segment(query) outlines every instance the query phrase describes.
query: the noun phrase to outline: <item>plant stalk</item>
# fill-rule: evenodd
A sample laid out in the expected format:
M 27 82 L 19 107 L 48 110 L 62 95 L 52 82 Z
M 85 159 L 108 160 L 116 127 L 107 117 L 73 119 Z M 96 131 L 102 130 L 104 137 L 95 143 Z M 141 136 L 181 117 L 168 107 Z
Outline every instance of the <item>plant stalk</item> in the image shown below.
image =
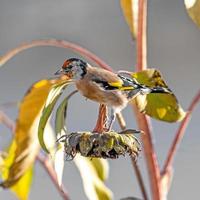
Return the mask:
M 13 57 L 19 53 L 27 49 L 35 47 L 48 46 L 50 46 L 62 48 L 66 48 L 71 49 L 71 50 L 80 54 L 85 57 L 94 62 L 98 65 L 105 69 L 112 71 L 112 68 L 108 65 L 102 60 L 94 54 L 88 50 L 78 45 L 64 40 L 50 39 L 42 40 L 34 40 L 30 42 L 26 43 L 23 44 L 7 52 L 5 55 L 1 56 L 0 57 L 0 67 L 3 65 Z
M 43 156 L 40 154 L 37 155 L 37 160 L 39 161 L 46 171 L 54 184 L 61 196 L 62 196 L 63 200 L 68 200 L 70 199 L 68 193 L 61 184 L 61 187 L 58 182 L 56 173 L 53 167 L 51 162 L 47 156 Z
M 133 169 L 134 167 L 135 174 L 137 178 L 138 183 L 141 191 L 142 197 L 143 195 L 143 200 L 148 200 L 148 197 L 145 186 L 143 179 L 142 174 L 139 167 L 138 166 L 136 160 L 135 162 L 135 158 L 134 158 L 130 156 L 130 158 L 132 163 Z M 121 130 L 125 130 L 126 128 L 126 123 L 122 115 L 120 113 L 117 117 L 119 126 L 120 126 Z
M 93 132 L 99 133 L 103 133 L 103 132 L 107 131 L 106 123 L 107 121 L 107 106 L 102 104 L 100 104 L 99 108 L 99 112 L 98 117 L 95 128 L 94 128 Z
M 191 114 L 197 105 L 200 101 L 200 90 L 195 97 L 193 99 L 188 109 L 188 111 L 185 117 L 181 123 L 179 128 L 174 139 L 172 144 L 169 150 L 168 155 L 163 168 L 162 174 L 165 174 L 172 165 L 174 159 L 178 146 L 180 143 L 184 135 L 186 129 L 190 120 L 191 116 Z
M 143 198 L 143 200 L 148 200 L 148 198 L 146 190 L 142 176 L 140 169 L 137 163 L 134 158 L 131 157 L 131 161 L 136 175 L 140 188 Z
M 161 199 L 160 190 L 160 170 L 158 165 L 156 156 L 152 140 L 152 133 L 150 121 L 149 117 L 148 117 L 141 113 L 140 114 L 138 110 L 134 105 L 134 109 L 137 120 L 138 125 L 141 131 L 142 130 L 146 133 L 142 135 L 142 139 L 144 148 L 144 152 L 148 169 L 151 188 L 152 198 L 155 200 L 159 200 Z M 147 0 L 139 0 L 138 3 L 138 20 L 137 41 L 137 60 L 136 71 L 146 70 L 147 66 Z

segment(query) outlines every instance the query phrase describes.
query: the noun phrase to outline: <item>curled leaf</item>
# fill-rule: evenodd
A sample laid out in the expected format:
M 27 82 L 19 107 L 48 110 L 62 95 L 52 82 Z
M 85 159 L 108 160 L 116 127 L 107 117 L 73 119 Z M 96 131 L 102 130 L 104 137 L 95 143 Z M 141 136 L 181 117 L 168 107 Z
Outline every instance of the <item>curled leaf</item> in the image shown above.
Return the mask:
M 40 116 L 38 131 L 38 136 L 40 144 L 44 151 L 47 151 L 45 152 L 49 153 L 49 151 L 46 146 L 44 138 L 44 133 L 45 127 L 50 116 L 56 103 L 58 99 L 62 93 L 64 88 L 71 82 L 69 81 L 63 81 L 63 82 L 56 84 L 51 88 L 50 88 L 48 96 L 46 100 L 45 106 L 44 106 L 41 117 Z
M 65 124 L 65 121 L 67 113 L 67 111 L 68 101 L 71 96 L 78 92 L 79 91 L 75 90 L 64 99 L 59 106 L 56 112 L 55 125 L 55 129 L 57 137 L 58 138 L 62 136 L 63 135 L 61 134 L 66 132 Z
M 106 158 L 113 158 L 111 159 L 117 158 L 121 155 L 125 155 L 127 153 L 136 159 L 140 151 L 140 144 L 136 137 L 132 134 L 134 133 L 138 133 L 138 131 L 132 130 L 128 130 L 120 133 L 114 132 L 114 131 L 102 133 L 102 134 L 97 133 L 85 132 L 78 132 L 65 135 L 60 138 L 60 142 L 61 141 L 65 143 L 65 152 L 68 159 L 72 159 L 77 155 L 75 154 L 79 153 L 83 156 L 87 157 Z
M 184 118 L 186 113 L 184 111 L 180 105 L 177 99 L 173 93 L 168 87 L 164 81 L 160 73 L 160 72 L 155 69 L 148 69 L 140 72 L 132 73 L 132 75 L 138 82 L 147 86 L 151 88 L 156 87 L 160 87 L 165 88 L 170 92 L 166 93 L 151 93 L 147 95 L 138 95 L 133 101 L 137 106 L 140 111 L 156 119 L 168 122 L 175 122 L 180 121 Z
M 71 96 L 77 92 L 79 91 L 75 90 L 65 98 L 64 99 L 59 106 L 56 112 L 55 122 L 55 126 L 56 136 L 58 138 L 65 134 L 66 132 L 66 128 L 65 121 L 67 114 L 68 101 Z M 58 148 L 55 154 L 54 162 L 54 166 L 57 177 L 57 179 L 60 186 L 62 184 L 62 180 L 64 165 L 64 144 L 62 143 L 61 142 L 58 146 Z
M 137 32 L 138 16 L 138 0 L 120 0 L 122 10 L 125 18 L 128 24 L 132 34 L 135 39 L 137 36 Z
M 199 27 L 200 27 L 200 0 L 184 0 L 185 4 L 188 14 L 195 24 Z
M 112 198 L 112 192 L 104 185 L 103 180 L 103 174 L 105 174 L 104 170 L 107 170 L 107 163 L 105 167 L 105 162 L 98 161 L 101 166 L 98 167 L 101 168 L 101 174 L 98 168 L 96 168 L 96 165 L 94 165 L 92 160 L 91 159 L 80 156 L 76 156 L 76 157 L 74 160 L 75 163 L 80 172 L 82 179 L 85 192 L 89 200 L 111 200 Z

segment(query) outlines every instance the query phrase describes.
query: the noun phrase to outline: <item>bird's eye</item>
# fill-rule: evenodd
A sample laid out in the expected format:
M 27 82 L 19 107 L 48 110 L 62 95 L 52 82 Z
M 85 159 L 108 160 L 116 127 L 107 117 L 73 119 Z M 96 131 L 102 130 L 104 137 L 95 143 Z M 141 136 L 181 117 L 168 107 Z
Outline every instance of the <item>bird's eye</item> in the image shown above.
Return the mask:
M 71 69 L 73 68 L 73 65 L 70 65 L 66 68 Z
M 70 72 L 68 71 L 72 70 L 73 66 L 71 65 L 69 65 L 66 67 L 62 69 L 66 72 Z

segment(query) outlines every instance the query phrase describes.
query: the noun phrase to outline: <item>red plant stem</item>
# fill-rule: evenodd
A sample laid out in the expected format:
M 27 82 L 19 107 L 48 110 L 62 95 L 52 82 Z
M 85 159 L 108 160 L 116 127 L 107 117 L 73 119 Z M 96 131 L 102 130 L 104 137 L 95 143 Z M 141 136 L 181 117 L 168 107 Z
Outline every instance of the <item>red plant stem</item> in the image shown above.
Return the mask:
M 95 128 L 94 128 L 93 132 L 102 133 L 106 131 L 107 131 L 106 123 L 107 119 L 107 106 L 106 106 L 102 104 L 100 104 L 99 108 L 99 112 L 98 117 Z
M 131 161 L 136 175 L 140 188 L 141 192 L 143 196 L 143 200 L 148 200 L 148 198 L 147 194 L 143 180 L 140 169 L 137 163 L 133 157 L 131 157 Z
M 136 71 L 140 71 L 146 69 L 147 65 L 147 0 L 139 0 L 138 3 L 138 22 L 137 39 L 137 58 Z
M 102 60 L 91 52 L 84 48 L 80 46 L 70 42 L 63 40 L 51 39 L 47 39 L 45 40 L 35 40 L 28 43 L 25 43 L 11 50 L 4 55 L 0 57 L 0 66 L 4 65 L 5 63 L 17 54 L 25 50 L 33 47 L 44 46 L 50 46 L 64 48 L 68 48 L 86 57 L 90 60 L 96 63 L 103 68 L 108 70 L 112 70 L 113 69 Z
M 2 123 L 3 124 L 13 132 L 15 131 L 15 124 L 4 112 L 0 111 L 0 123 Z
M 188 109 L 188 111 L 185 117 L 180 125 L 180 126 L 178 130 L 171 146 L 169 150 L 168 155 L 163 168 L 162 174 L 164 175 L 172 165 L 172 163 L 174 159 L 178 146 L 180 143 L 184 135 L 186 129 L 191 117 L 191 114 L 197 105 L 200 101 L 200 90 L 195 97 L 193 99 Z
M 152 196 L 153 200 L 157 200 L 161 199 L 160 190 L 160 171 L 158 165 L 156 156 L 155 151 L 153 146 L 152 137 L 150 126 L 150 121 L 149 117 L 148 117 L 143 114 L 139 113 L 138 109 L 134 107 L 134 109 L 138 124 L 140 129 L 144 131 L 145 134 L 142 135 L 145 157 L 146 157 L 146 161 L 148 168 L 151 186 Z M 146 69 L 147 65 L 147 22 L 146 24 L 147 18 L 147 0 L 139 0 L 138 3 L 138 20 L 137 41 L 137 61 L 136 70 L 139 71 Z
M 63 187 L 64 186 L 60 186 L 58 182 L 56 173 L 48 157 L 47 156 L 43 156 L 40 154 L 38 154 L 37 159 L 42 165 L 48 174 L 58 191 L 64 200 L 69 200 L 69 196 L 68 194 Z
M 150 128 L 151 126 L 149 118 L 140 113 L 139 112 L 137 108 L 133 109 L 135 110 L 137 122 L 139 126 L 139 129 L 143 131 L 145 133 L 143 134 L 142 135 L 143 147 L 147 165 L 149 177 L 151 185 L 152 196 L 153 200 L 160 200 L 160 182 L 160 172 L 154 148 L 153 146 L 151 130 Z
M 48 157 L 47 156 L 43 156 L 39 154 L 38 154 L 36 158 L 43 166 L 49 175 L 52 181 L 56 187 L 63 198 L 65 200 L 69 200 L 69 198 L 68 194 L 63 187 L 58 184 L 56 173 Z M 1 111 L 0 112 L 0 123 L 2 123 L 7 127 L 12 130 L 13 134 L 14 132 L 15 128 L 15 124 L 14 121 L 9 118 L 6 114 Z
M 139 186 L 143 197 L 143 200 L 148 200 L 148 198 L 146 190 L 142 176 L 140 169 L 137 164 L 135 158 L 134 158 L 130 156 L 132 164 L 133 167 L 136 175 Z M 120 113 L 118 117 L 117 117 L 119 125 L 120 125 L 121 130 L 125 130 L 126 129 L 126 125 L 125 120 L 124 120 L 122 115 Z

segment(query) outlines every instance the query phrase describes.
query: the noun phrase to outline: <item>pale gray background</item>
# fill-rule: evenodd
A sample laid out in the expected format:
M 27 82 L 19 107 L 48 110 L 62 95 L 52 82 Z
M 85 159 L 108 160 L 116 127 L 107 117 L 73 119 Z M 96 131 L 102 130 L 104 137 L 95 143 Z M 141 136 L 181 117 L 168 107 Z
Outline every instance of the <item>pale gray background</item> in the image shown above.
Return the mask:
M 95 53 L 116 69 L 132 69 L 135 64 L 135 44 L 131 39 L 128 27 L 125 22 L 120 9 L 119 1 L 97 0 L 61 0 L 57 1 L 51 0 L 22 0 L 18 1 L 10 0 L 0 0 L 0 55 L 24 42 L 36 39 L 52 38 L 63 39 L 82 45 Z M 155 67 L 161 70 L 169 85 L 174 91 L 183 107 L 187 108 L 192 98 L 199 89 L 200 61 L 200 31 L 192 22 L 185 11 L 183 0 L 149 0 L 148 61 L 150 67 Z M 52 47 L 40 47 L 25 51 L 8 62 L 0 71 L 0 104 L 11 101 L 17 101 L 21 99 L 28 88 L 32 83 L 44 77 L 51 77 L 65 59 L 75 55 L 71 51 Z M 194 113 L 186 134 L 180 147 L 174 164 L 175 174 L 169 195 L 169 200 L 178 200 L 198 199 L 200 194 L 199 187 L 200 152 L 199 143 L 200 138 L 199 129 L 199 106 Z M 141 197 L 130 161 L 128 157 L 110 161 L 110 175 L 107 185 L 113 190 L 115 199 L 132 195 Z M 78 95 L 70 105 L 70 113 L 68 121 L 70 130 L 89 130 L 93 128 L 96 118 L 98 105 L 86 100 Z M 30 200 L 43 199 L 56 200 L 61 198 L 43 168 L 37 164 L 30 196 Z M 166 153 L 179 124 L 169 124 L 153 120 L 154 130 L 154 141 L 161 167 Z M 83 190 L 79 173 L 72 162 L 66 162 L 64 176 L 64 182 L 70 194 L 72 200 L 86 200 Z M 11 135 L 8 130 L 0 126 L 0 132 L 1 147 L 5 147 L 9 142 Z M 129 128 L 136 128 L 131 109 L 129 106 L 124 112 Z M 8 191 L 0 191 L 0 199 L 13 200 L 15 199 Z M 14 120 L 17 115 L 17 108 L 4 109 Z M 145 169 L 142 155 L 139 160 L 140 168 Z M 147 173 L 143 172 L 146 184 L 147 182 Z

